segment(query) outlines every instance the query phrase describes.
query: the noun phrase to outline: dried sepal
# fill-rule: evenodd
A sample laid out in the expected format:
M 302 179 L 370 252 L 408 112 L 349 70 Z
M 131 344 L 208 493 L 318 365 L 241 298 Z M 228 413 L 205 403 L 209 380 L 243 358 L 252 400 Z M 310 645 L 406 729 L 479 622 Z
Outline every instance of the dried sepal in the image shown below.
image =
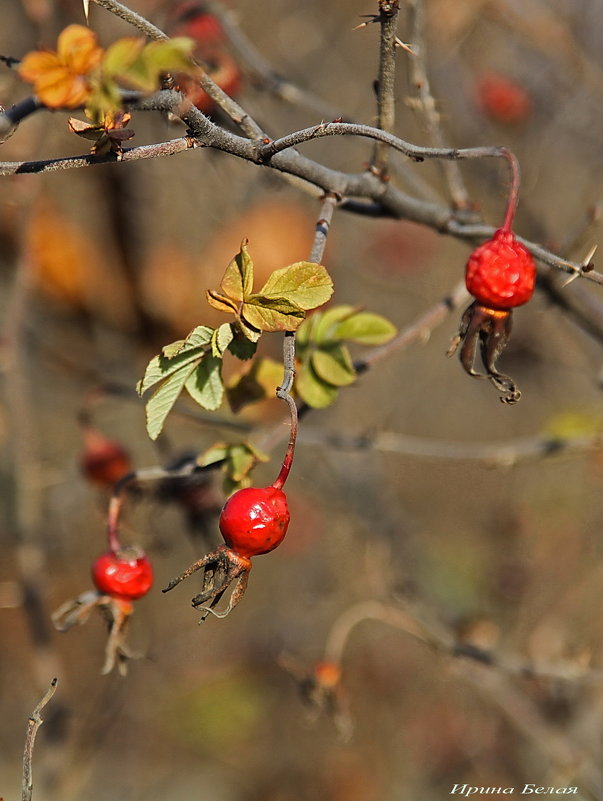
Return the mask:
M 512 329 L 512 310 L 492 309 L 475 301 L 464 312 L 458 334 L 453 339 L 447 354 L 452 357 L 460 345 L 460 361 L 466 372 L 473 377 L 489 379 L 493 385 L 501 394 L 501 402 L 511 405 L 519 401 L 521 393 L 513 379 L 497 370 L 496 363 L 507 345 Z M 476 371 L 474 366 L 477 356 L 478 344 L 484 373 Z
M 105 659 L 101 672 L 102 676 L 110 673 L 116 666 L 121 676 L 126 676 L 128 663 L 131 659 L 138 658 L 138 654 L 133 653 L 126 645 L 126 637 L 129 621 L 133 611 L 133 604 L 129 601 L 108 596 L 92 590 L 84 593 L 77 598 L 68 601 L 61 605 L 51 616 L 53 624 L 58 631 L 65 632 L 75 626 L 84 624 L 88 619 L 93 609 L 98 609 L 105 621 L 108 631 L 108 636 L 105 648 Z
M 225 545 L 221 545 L 186 569 L 181 575 L 171 581 L 161 592 L 165 593 L 173 589 L 178 584 L 198 570 L 203 570 L 202 591 L 192 599 L 192 607 L 202 610 L 203 614 L 199 622 L 203 621 L 211 614 L 219 618 L 225 617 L 235 608 L 242 598 L 247 587 L 249 574 L 252 566 L 251 560 L 236 553 Z M 217 606 L 231 585 L 233 585 L 232 591 L 227 607 L 220 611 L 216 611 Z

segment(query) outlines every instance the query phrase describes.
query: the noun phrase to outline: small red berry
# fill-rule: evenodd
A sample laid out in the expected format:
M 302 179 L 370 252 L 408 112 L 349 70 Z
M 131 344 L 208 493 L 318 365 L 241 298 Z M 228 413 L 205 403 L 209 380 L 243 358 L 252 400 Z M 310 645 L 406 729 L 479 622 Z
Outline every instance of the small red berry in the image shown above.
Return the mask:
M 510 125 L 522 123 L 529 117 L 532 109 L 531 97 L 525 89 L 510 79 L 496 74 L 489 74 L 482 77 L 476 88 L 477 101 L 483 112 L 489 117 L 496 122 Z
M 498 230 L 491 239 L 476 248 L 470 256 L 466 266 L 466 285 L 468 290 L 480 303 L 489 308 L 501 310 L 507 310 L 525 303 L 532 297 L 536 278 L 536 269 L 534 259 L 527 249 L 516 240 L 512 232 L 503 228 Z
M 129 455 L 119 443 L 105 436 L 94 428 L 86 427 L 84 431 L 84 450 L 80 458 L 80 468 L 82 473 L 90 482 L 100 486 L 110 487 L 132 470 Z
M 237 491 L 228 499 L 222 510 L 219 521 L 219 526 L 227 546 L 241 556 L 248 557 L 266 553 L 277 547 L 284 539 L 290 519 L 286 496 L 283 491 L 272 486 L 261 488 L 245 488 Z
M 153 582 L 153 569 L 150 561 L 146 555 L 137 549 L 124 549 L 117 553 L 111 552 L 104 553 L 95 560 L 92 567 L 92 576 L 94 584 L 99 592 L 114 598 L 125 600 L 136 600 L 145 595 L 151 587 Z
M 192 1 L 179 4 L 172 13 L 172 18 L 174 22 L 169 24 L 171 36 L 187 36 L 196 41 L 198 47 L 214 46 L 225 42 L 225 35 L 220 21 L 212 14 L 208 12 L 204 3 Z

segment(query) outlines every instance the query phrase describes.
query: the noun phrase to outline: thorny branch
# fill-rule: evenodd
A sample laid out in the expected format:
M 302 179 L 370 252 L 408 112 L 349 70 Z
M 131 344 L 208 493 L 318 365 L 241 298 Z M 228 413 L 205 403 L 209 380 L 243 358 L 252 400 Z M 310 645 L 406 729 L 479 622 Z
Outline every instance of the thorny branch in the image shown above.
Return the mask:
M 37 732 L 43 722 L 41 715 L 42 711 L 52 698 L 56 690 L 58 682 L 58 678 L 53 678 L 47 691 L 39 703 L 38 703 L 29 719 L 24 751 L 23 762 L 22 801 L 31 801 L 32 797 L 33 785 L 32 762 L 34 745 Z
M 379 67 L 376 87 L 377 99 L 377 120 L 376 127 L 386 132 L 393 133 L 395 120 L 395 97 L 394 93 L 395 75 L 396 32 L 399 9 L 399 0 L 379 0 L 380 47 L 379 54 Z M 388 172 L 389 149 L 381 142 L 375 146 L 371 163 L 371 168 L 377 176 L 385 179 Z

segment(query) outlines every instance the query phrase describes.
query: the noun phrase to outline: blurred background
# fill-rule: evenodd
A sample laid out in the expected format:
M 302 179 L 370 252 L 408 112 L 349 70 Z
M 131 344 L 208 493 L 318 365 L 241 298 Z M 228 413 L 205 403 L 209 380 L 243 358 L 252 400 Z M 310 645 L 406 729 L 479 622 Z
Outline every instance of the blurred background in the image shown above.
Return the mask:
M 278 400 L 211 416 L 182 401 L 155 445 L 146 436 L 143 405 L 132 391 L 151 355 L 198 324 L 224 321 L 204 300 L 246 236 L 260 282 L 273 269 L 307 258 L 319 209 L 318 201 L 273 174 L 219 153 L 197 150 L 168 159 L 2 179 L 0 226 L 2 361 L 0 412 L 1 543 L 0 598 L 2 729 L 0 736 L 0 795 L 18 798 L 26 721 L 55 674 L 60 686 L 44 715 L 34 757 L 34 799 L 272 801 L 371 801 L 446 798 L 454 785 L 577 787 L 583 798 L 603 798 L 602 587 L 603 461 L 596 449 L 506 465 L 535 437 L 585 438 L 603 433 L 601 290 L 583 279 L 561 290 L 558 276 L 544 270 L 534 302 L 516 312 L 513 338 L 500 366 L 516 378 L 524 394 L 519 406 L 503 407 L 487 382 L 473 381 L 445 354 L 462 312 L 456 311 L 419 343 L 393 353 L 341 394 L 333 407 L 306 415 L 288 488 L 293 518 L 283 547 L 255 561 L 247 596 L 230 618 L 197 624 L 194 577 L 165 597 L 158 590 L 219 540 L 215 515 L 223 500 L 219 478 L 184 491 L 145 484 L 128 498 L 122 538 L 142 545 L 155 563 L 156 588 L 137 604 L 128 638 L 142 658 L 131 664 L 128 676 L 101 676 L 105 632 L 99 615 L 66 634 L 53 631 L 50 612 L 91 587 L 89 564 L 103 549 L 108 490 L 88 481 L 80 468 L 86 440 L 79 418 L 83 408 L 97 432 L 121 444 L 135 467 L 169 463 L 219 442 L 258 437 L 283 420 Z M 426 63 L 446 142 L 452 146 L 507 145 L 518 155 L 524 172 L 516 231 L 580 262 L 600 236 L 603 113 L 602 8 L 597 2 L 550 0 L 424 0 Z M 275 71 L 322 100 L 314 109 L 279 99 L 235 49 L 222 45 L 242 70 L 238 99 L 274 137 L 338 116 L 374 123 L 379 25 L 352 30 L 377 7 L 366 0 L 263 0 L 231 0 L 229 6 L 242 32 Z M 325 257 L 339 303 L 362 304 L 405 328 L 461 281 L 470 246 L 415 224 L 335 213 Z M 0 54 L 17 58 L 42 44 L 52 47 L 65 24 L 85 21 L 79 0 L 3 0 Z M 87 145 L 68 131 L 65 113 L 41 113 L 24 121 L 1 149 L 5 162 L 83 154 Z M 460 164 L 474 209 L 489 225 L 501 224 L 507 177 L 496 160 Z M 398 51 L 396 132 L 409 141 L 428 144 L 424 117 L 413 103 L 408 53 Z M 448 192 L 438 164 L 397 161 L 392 181 L 421 199 L 448 204 Z M 302 151 L 337 170 L 358 171 L 371 159 L 371 143 L 346 138 L 308 143 Z M 134 145 L 181 136 L 184 130 L 157 115 L 134 115 Z M 132 30 L 92 3 L 89 16 L 104 45 Z M 8 67 L 0 68 L 0 103 L 7 107 L 27 95 L 27 88 Z M 177 3 L 136 0 L 131 5 L 161 26 L 170 26 Z M 340 449 L 329 438 L 391 435 L 389 448 Z M 496 654 L 503 667 L 451 655 L 455 642 Z M 325 643 L 343 639 L 342 675 L 325 663 Z M 257 484 L 271 480 L 282 456 L 279 446 L 254 475 Z M 401 1 L 399 38 L 412 44 L 407 6 Z M 271 336 L 261 351 L 278 359 L 281 337 Z M 533 676 L 520 666 L 534 665 L 550 676 Z

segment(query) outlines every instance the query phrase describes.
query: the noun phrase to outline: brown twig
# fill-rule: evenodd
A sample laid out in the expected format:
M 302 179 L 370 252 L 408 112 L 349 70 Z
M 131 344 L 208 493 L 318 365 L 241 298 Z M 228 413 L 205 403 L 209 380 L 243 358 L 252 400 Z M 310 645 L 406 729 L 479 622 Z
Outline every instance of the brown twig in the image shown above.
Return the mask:
M 219 87 L 204 70 L 199 80 L 200 86 L 207 94 L 250 139 L 260 139 L 265 138 L 266 134 L 258 123 L 232 98 Z M 168 35 L 141 15 L 138 14 L 116 0 L 91 0 L 93 2 L 109 11 L 135 27 L 152 40 L 168 40 Z M 186 121 L 186 115 L 182 118 Z
M 398 0 L 379 0 L 379 10 L 380 38 L 378 78 L 376 86 L 377 102 L 377 117 L 376 128 L 392 134 L 395 124 L 395 60 L 397 36 L 396 35 L 399 4 Z M 383 179 L 387 178 L 389 155 L 389 148 L 382 142 L 378 142 L 374 148 L 370 167 L 375 174 Z
M 281 489 L 287 479 L 292 465 L 298 428 L 298 412 L 297 405 L 290 393 L 293 386 L 295 374 L 295 332 L 291 331 L 284 334 L 283 351 L 284 376 L 281 384 L 276 391 L 277 397 L 287 403 L 290 415 L 290 427 L 289 442 L 280 473 L 273 484 L 274 488 Z M 314 263 L 320 263 L 323 257 L 334 209 L 337 203 L 337 196 L 329 193 L 324 197 L 316 226 L 314 239 L 310 255 L 310 261 Z
M 52 698 L 56 690 L 58 682 L 58 678 L 53 678 L 47 691 L 39 703 L 38 703 L 29 719 L 24 751 L 23 762 L 22 797 L 22 801 L 31 801 L 32 797 L 33 785 L 32 763 L 35 740 L 38 730 L 43 722 L 41 715 L 42 711 Z

